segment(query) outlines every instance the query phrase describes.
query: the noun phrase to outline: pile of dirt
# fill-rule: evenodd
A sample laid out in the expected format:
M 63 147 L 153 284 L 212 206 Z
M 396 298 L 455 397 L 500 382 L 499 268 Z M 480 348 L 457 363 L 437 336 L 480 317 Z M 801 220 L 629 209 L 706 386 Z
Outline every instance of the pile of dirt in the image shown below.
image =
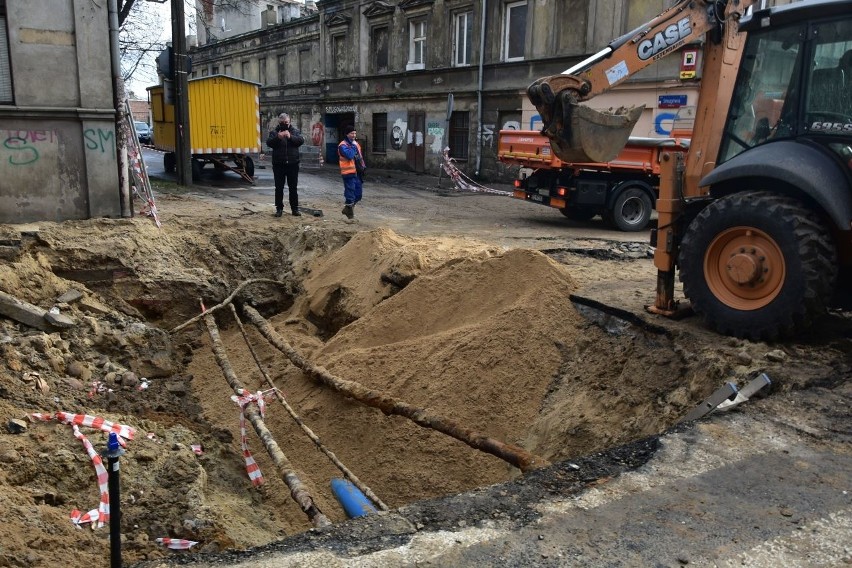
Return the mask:
M 302 355 L 332 372 L 553 461 L 586 454 L 663 430 L 726 375 L 748 376 L 764 369 L 763 346 L 734 341 L 702 348 L 686 338 L 652 334 L 628 327 L 613 334 L 581 316 L 568 297 L 575 291 L 574 270 L 539 253 L 448 239 L 414 239 L 383 230 L 301 224 L 271 232 L 264 220 L 219 216 L 215 233 L 198 216 L 174 217 L 158 231 L 146 219 L 45 224 L 31 234 L 5 229 L 2 242 L 16 243 L 0 263 L 0 290 L 43 309 L 54 307 L 76 322 L 70 328 L 43 331 L 0 317 L 0 411 L 6 427 L 0 437 L 0 500 L 8 514 L 0 530 L 0 566 L 104 565 L 109 554 L 107 528 L 79 530 L 70 520 L 71 511 L 96 509 L 99 497 L 95 468 L 70 426 L 54 420 L 26 422 L 28 414 L 65 412 L 98 417 L 136 429 L 121 460 L 123 556 L 126 563 L 170 555 L 155 539 L 165 537 L 197 541 L 196 551 L 210 552 L 261 545 L 311 528 L 252 431 L 248 442 L 267 482 L 256 489 L 248 479 L 240 442 L 239 410 L 213 356 L 203 324 L 192 324 L 177 334 L 166 331 L 198 314 L 199 298 L 209 307 L 223 300 L 240 282 L 257 277 L 279 282 L 250 285 L 236 300 L 255 305 Z M 391 508 L 517 477 L 520 472 L 501 460 L 398 416 L 389 416 L 317 385 L 248 325 L 248 340 L 275 386 L 324 444 Z M 342 476 L 269 395 L 265 421 L 320 509 L 335 523 L 346 518 L 329 489 L 329 479 Z M 270 388 L 227 309 L 216 314 L 233 369 L 252 392 Z M 82 427 L 97 450 L 105 448 L 106 433 Z M 578 271 L 602 270 L 572 257 Z

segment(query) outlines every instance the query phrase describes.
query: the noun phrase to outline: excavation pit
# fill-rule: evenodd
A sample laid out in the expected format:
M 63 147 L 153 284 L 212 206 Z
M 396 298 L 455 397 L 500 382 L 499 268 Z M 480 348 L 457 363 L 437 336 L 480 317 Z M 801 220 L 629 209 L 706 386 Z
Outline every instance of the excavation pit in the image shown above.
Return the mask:
M 628 323 L 612 328 L 582 314 L 571 299 L 577 288 L 569 267 L 540 252 L 431 238 L 413 239 L 383 229 L 358 232 L 297 227 L 276 233 L 225 226 L 212 235 L 185 227 L 179 240 L 140 222 L 133 233 L 117 222 L 94 222 L 102 238 L 90 240 L 57 225 L 25 239 L 0 277 L 2 289 L 34 304 L 47 305 L 72 288 L 82 292 L 82 299 L 59 307 L 79 322 L 74 329 L 44 333 L 2 319 L 4 407 L 7 415 L 62 410 L 100 416 L 137 428 L 122 462 L 126 562 L 167 554 L 152 542 L 161 536 L 198 541 L 197 551 L 208 553 L 263 545 L 312 528 L 257 436 L 249 429 L 247 442 L 266 483 L 252 487 L 240 443 L 239 409 L 213 353 L 207 327 L 200 321 L 172 330 L 227 299 L 239 285 L 255 279 L 232 298 L 235 307 L 254 306 L 303 358 L 333 374 L 556 464 L 664 432 L 733 371 L 729 363 L 684 346 L 679 333 L 659 333 Z M 522 471 L 507 461 L 405 417 L 365 405 L 313 380 L 243 318 L 247 337 L 260 362 L 260 370 L 228 306 L 214 311 L 220 337 L 236 376 L 249 391 L 269 390 L 265 372 L 290 406 L 328 449 L 391 509 L 521 477 Z M 69 506 L 86 509 L 98 499 L 93 470 L 67 425 L 32 423 L 28 432 L 7 444 L 23 459 L 10 480 L 59 532 L 55 540 L 80 539 L 92 545 L 73 550 L 71 565 L 100 562 L 106 530 L 77 532 L 67 518 Z M 264 421 L 317 506 L 333 524 L 346 519 L 330 490 L 330 480 L 342 474 L 269 393 Z M 49 393 L 22 385 L 22 369 L 30 362 L 50 385 Z M 61 544 L 44 554 L 46 564 L 69 559 Z M 11 538 L 10 555 L 24 559 L 29 542 Z M 27 515 L 13 515 L 6 530 L 28 531 Z

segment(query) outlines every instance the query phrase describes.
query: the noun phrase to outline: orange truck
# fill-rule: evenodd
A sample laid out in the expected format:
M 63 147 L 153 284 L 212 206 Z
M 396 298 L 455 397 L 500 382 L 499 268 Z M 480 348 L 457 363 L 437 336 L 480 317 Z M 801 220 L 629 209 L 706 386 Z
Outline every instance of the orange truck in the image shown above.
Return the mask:
M 549 139 L 537 131 L 501 130 L 498 136 L 498 159 L 505 164 L 521 166 L 513 194 L 515 198 L 556 208 L 571 220 L 588 220 L 598 215 L 618 229 L 624 231 L 641 231 L 647 227 L 658 195 L 661 154 L 665 151 L 687 151 L 690 140 L 677 138 L 643 138 L 631 137 L 615 158 L 607 162 L 568 163 L 561 160 L 552 151 Z

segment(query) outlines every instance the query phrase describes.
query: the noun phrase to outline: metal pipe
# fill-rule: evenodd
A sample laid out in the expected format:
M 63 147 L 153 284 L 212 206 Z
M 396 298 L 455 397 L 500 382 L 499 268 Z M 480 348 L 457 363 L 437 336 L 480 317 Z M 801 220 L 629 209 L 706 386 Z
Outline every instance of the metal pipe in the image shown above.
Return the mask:
M 482 100 L 484 57 L 486 26 L 487 0 L 481 0 L 481 15 L 480 38 L 478 73 L 477 100 L 478 126 L 478 135 L 476 140 L 477 152 L 476 159 L 475 176 L 479 176 L 480 171 L 482 148 L 482 139 L 483 127 L 482 123 L 483 117 Z
M 110 512 L 110 568 L 122 568 L 121 545 L 121 529 L 120 524 L 121 520 L 120 499 L 120 474 L 119 457 L 125 453 L 121 447 L 116 433 L 110 432 L 108 439 L 108 444 L 105 455 L 107 459 L 108 489 Z
M 129 182 L 129 165 L 127 155 L 125 139 L 121 136 L 122 128 L 125 117 L 124 111 L 123 96 L 124 91 L 120 63 L 118 9 L 117 0 L 108 0 L 109 32 L 111 67 L 114 107 L 115 107 L 116 155 L 118 159 L 118 174 L 120 190 L 120 206 L 121 216 L 126 218 L 132 216 Z

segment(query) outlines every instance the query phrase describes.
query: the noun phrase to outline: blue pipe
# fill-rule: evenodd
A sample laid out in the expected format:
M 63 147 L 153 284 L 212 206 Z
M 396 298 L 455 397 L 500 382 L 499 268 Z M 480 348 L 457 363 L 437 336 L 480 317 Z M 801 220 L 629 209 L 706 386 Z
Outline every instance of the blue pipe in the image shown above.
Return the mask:
M 337 478 L 331 479 L 331 488 L 334 495 L 341 505 L 349 518 L 355 518 L 377 513 L 376 509 L 363 493 L 348 480 Z

